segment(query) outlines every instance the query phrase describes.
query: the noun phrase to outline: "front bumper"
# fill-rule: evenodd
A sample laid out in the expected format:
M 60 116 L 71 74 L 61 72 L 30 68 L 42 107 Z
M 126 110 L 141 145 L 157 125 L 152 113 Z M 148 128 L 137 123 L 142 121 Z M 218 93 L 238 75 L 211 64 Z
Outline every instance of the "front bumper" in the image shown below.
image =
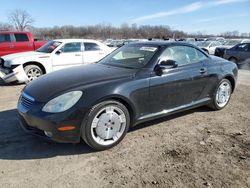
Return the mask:
M 19 100 L 18 104 L 19 120 L 20 125 L 24 131 L 30 134 L 34 135 L 50 140 L 62 143 L 76 143 L 80 142 L 81 134 L 81 128 L 84 116 L 85 116 L 85 111 L 77 110 L 72 109 L 62 113 L 54 114 L 46 113 L 41 111 L 41 104 L 34 104 L 30 110 L 25 110 Z M 75 126 L 75 130 L 65 131 L 59 131 L 58 128 L 62 127 L 67 125 L 71 125 Z M 50 133 L 48 134 L 45 133 Z
M 13 69 L 10 68 L 6 68 L 0 67 L 0 75 L 1 81 L 2 79 L 4 83 L 9 83 L 14 82 L 16 81 L 20 83 L 24 83 L 28 81 L 28 78 L 24 70 L 22 65 L 20 65 L 18 66 Z

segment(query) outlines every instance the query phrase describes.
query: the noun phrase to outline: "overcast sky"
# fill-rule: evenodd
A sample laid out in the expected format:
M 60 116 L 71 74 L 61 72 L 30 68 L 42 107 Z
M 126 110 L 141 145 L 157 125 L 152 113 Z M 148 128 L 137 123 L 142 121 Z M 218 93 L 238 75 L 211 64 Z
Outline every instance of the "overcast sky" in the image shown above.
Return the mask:
M 168 25 L 172 28 L 182 30 L 190 33 L 200 31 L 209 34 L 218 34 L 222 32 L 237 30 L 241 32 L 245 32 L 250 33 L 250 0 L 202 0 L 198 1 L 192 0 L 112 0 L 70 0 L 6 0 L 1 0 L 0 13 L 0 22 L 8 22 L 8 14 L 15 9 L 22 9 L 27 11 L 35 20 L 34 26 L 39 27 L 47 27 L 67 25 L 73 25 L 77 26 L 84 25 L 93 25 L 101 23 L 108 23 L 114 26 L 119 26 L 124 23 L 142 25 Z

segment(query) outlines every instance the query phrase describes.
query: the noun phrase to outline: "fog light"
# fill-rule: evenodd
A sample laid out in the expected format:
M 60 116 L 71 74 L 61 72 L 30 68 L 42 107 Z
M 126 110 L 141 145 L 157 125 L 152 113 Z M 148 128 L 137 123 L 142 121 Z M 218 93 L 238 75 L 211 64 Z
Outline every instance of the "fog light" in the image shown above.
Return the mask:
M 44 130 L 44 134 L 48 137 L 52 137 L 53 134 L 51 133 L 53 132 L 45 131 Z

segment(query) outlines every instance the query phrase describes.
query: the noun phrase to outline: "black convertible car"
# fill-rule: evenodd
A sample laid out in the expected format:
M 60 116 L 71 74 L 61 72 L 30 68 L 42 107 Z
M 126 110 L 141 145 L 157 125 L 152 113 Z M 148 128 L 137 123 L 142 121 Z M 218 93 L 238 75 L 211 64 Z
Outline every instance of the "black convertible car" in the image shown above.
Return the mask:
M 97 63 L 58 71 L 52 73 L 41 77 L 35 80 L 25 87 L 20 97 L 18 104 L 18 109 L 20 116 L 20 124 L 27 132 L 42 136 L 55 141 L 75 143 L 79 142 L 81 138 L 89 145 L 98 150 L 102 150 L 110 148 L 119 143 L 123 138 L 130 127 L 149 120 L 203 105 L 207 105 L 216 110 L 220 110 L 227 105 L 234 90 L 236 83 L 238 71 L 236 64 L 230 62 L 217 57 L 212 57 L 208 55 L 200 49 L 190 44 L 175 42 L 142 42 L 128 44 L 116 50 Z

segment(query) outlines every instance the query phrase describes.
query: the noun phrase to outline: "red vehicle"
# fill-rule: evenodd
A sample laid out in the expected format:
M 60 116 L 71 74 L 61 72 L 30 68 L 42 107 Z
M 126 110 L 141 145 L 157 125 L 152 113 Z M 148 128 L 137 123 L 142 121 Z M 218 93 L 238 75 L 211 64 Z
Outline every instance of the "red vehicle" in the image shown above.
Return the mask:
M 39 48 L 47 42 L 48 41 L 37 41 L 35 40 L 30 32 L 20 32 L 2 31 L 4 32 L 0 32 L 0 56 L 2 56 L 14 53 L 29 51 L 33 51 Z

